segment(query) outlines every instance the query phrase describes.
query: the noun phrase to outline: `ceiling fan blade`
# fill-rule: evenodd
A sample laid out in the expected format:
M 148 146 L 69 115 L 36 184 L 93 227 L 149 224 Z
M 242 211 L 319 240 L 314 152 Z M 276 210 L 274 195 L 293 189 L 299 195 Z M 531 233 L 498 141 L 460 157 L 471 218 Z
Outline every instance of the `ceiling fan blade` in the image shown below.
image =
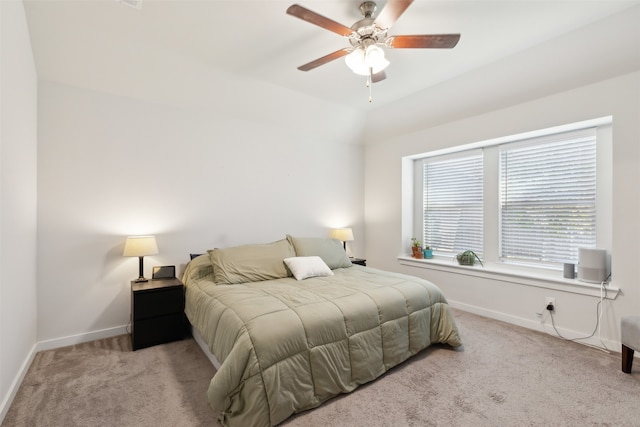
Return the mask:
M 374 24 L 381 28 L 386 30 L 390 28 L 411 4 L 414 0 L 389 0 L 375 19 Z
M 337 51 L 331 53 L 308 63 L 298 67 L 298 70 L 303 71 L 308 71 L 318 67 L 327 63 L 334 60 L 344 56 L 351 52 L 352 48 L 344 48 Z
M 386 74 L 384 70 L 381 71 L 377 73 L 371 75 L 371 81 L 372 83 L 376 83 L 386 79 Z
M 287 9 L 286 13 L 303 20 L 343 36 L 350 36 L 353 32 L 351 29 L 339 23 L 316 13 L 297 4 L 294 4 Z
M 456 46 L 460 38 L 460 34 L 439 34 L 435 35 L 406 35 L 390 36 L 385 42 L 386 46 L 392 48 L 452 48 Z

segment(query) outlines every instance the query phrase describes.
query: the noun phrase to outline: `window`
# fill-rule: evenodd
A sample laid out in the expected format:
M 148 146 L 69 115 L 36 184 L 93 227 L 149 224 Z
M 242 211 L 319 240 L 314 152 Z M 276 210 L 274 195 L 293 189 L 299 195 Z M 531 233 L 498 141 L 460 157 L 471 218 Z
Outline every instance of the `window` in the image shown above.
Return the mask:
M 577 260 L 578 248 L 596 248 L 596 134 L 594 128 L 581 131 L 560 134 L 518 143 L 511 143 L 500 146 L 500 260 L 540 263 L 561 263 L 569 260 Z
M 435 255 L 449 256 L 470 248 L 488 262 L 544 268 L 561 268 L 564 262 L 578 263 L 578 248 L 611 247 L 611 194 L 612 118 L 606 117 L 584 122 L 487 141 L 407 158 L 413 168 L 413 209 L 412 235 L 421 236 L 424 242 L 431 245 Z
M 429 158 L 422 160 L 423 192 L 423 241 L 441 252 L 454 253 L 468 249 L 472 249 L 481 256 L 483 248 L 483 161 L 481 149 L 452 156 L 446 156 Z

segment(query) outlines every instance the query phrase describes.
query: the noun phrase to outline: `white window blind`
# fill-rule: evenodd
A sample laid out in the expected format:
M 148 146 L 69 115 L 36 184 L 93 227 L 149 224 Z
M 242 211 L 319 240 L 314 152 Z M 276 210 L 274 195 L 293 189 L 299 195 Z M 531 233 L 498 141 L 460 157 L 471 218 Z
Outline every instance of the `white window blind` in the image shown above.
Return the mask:
M 423 241 L 439 253 L 456 253 L 464 250 L 471 249 L 481 256 L 483 251 L 483 158 L 481 150 L 476 150 L 455 156 L 442 156 L 423 159 Z
M 577 262 L 579 247 L 596 247 L 596 129 L 592 128 L 544 137 L 522 142 L 506 144 L 500 147 L 500 259 L 505 262 L 527 262 L 545 264 L 568 262 Z

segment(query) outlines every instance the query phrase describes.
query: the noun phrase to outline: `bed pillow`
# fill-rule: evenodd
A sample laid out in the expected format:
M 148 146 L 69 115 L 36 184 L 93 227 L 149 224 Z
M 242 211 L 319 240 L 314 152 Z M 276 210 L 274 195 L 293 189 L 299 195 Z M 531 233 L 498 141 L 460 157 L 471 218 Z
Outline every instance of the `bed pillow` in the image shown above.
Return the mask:
M 306 257 L 299 257 L 285 258 L 284 262 L 298 282 L 299 281 L 307 278 L 316 277 L 321 277 L 335 275 L 332 271 L 319 256 L 310 256 Z
M 347 255 L 340 241 L 336 239 L 328 238 L 300 237 L 293 237 L 287 234 L 287 240 L 289 240 L 294 247 L 296 256 L 300 257 L 307 256 L 319 256 L 330 269 L 343 268 L 353 266 Z
M 205 255 L 195 257 L 188 263 L 183 274 L 182 278 L 182 282 L 187 286 L 190 281 L 202 279 L 210 275 L 213 280 L 213 267 L 209 258 L 208 254 L 203 254 Z
M 208 251 L 214 273 L 214 281 L 218 284 L 235 284 L 268 280 L 290 276 L 289 271 L 286 267 L 283 260 L 295 256 L 294 249 L 288 240 L 284 239 L 272 243 L 247 245 L 218 249 Z

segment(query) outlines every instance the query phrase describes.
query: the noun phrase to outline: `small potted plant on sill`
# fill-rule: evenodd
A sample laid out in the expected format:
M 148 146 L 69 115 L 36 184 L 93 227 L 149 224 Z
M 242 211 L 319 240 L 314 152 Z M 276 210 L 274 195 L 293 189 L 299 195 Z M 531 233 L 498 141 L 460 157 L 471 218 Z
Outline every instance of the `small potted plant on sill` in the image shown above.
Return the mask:
M 467 250 L 463 252 L 456 255 L 456 258 L 459 264 L 460 265 L 474 266 L 476 259 L 483 267 L 483 264 L 481 260 L 475 252 L 471 250 Z
M 417 259 L 421 259 L 423 258 L 423 254 L 422 245 L 421 241 L 418 241 L 417 238 L 413 237 L 412 239 L 411 237 L 412 245 L 412 256 Z
M 423 249 L 423 255 L 424 259 L 429 259 L 433 258 L 433 253 L 431 248 L 430 245 L 426 244 Z

